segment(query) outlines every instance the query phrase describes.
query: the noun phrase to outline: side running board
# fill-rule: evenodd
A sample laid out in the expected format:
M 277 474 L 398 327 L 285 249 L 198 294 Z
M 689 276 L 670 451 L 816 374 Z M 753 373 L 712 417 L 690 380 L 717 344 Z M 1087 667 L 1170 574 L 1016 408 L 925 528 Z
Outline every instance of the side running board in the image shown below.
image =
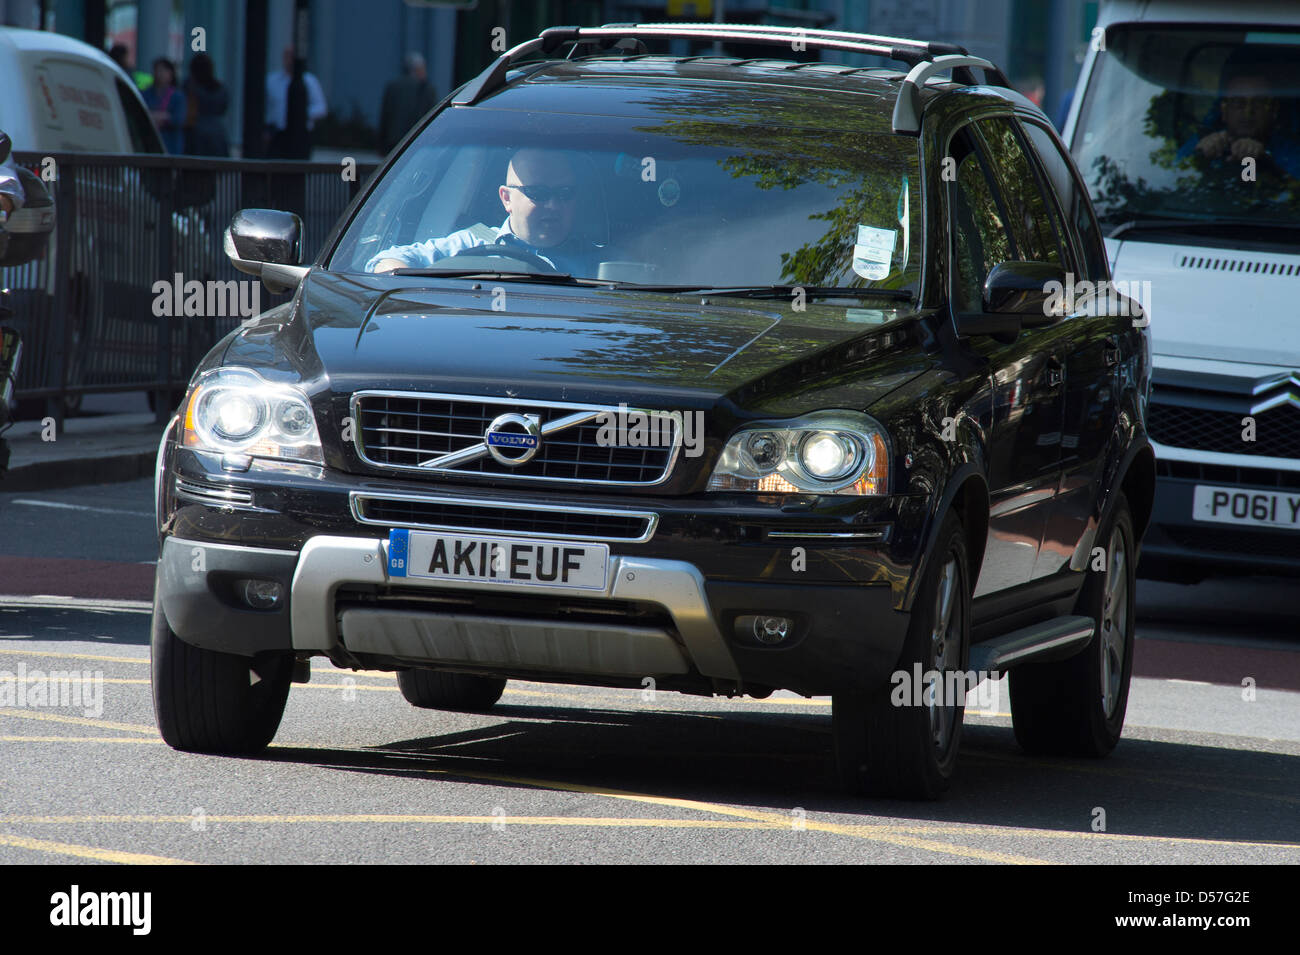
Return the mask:
M 1092 618 L 1083 616 L 1063 616 L 1019 629 L 972 646 L 970 650 L 970 669 L 977 671 L 1004 671 L 1020 664 L 1065 659 L 1081 651 L 1092 638 L 1096 624 Z

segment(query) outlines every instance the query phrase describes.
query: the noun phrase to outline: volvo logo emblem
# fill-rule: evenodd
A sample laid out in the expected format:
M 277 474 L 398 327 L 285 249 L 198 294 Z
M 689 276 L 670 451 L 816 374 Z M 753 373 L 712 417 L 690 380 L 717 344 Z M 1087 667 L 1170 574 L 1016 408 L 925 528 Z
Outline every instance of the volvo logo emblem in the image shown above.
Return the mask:
M 510 467 L 517 467 L 532 459 L 541 447 L 541 425 L 539 416 L 508 413 L 494 418 L 484 433 L 484 443 L 487 451 L 498 463 Z

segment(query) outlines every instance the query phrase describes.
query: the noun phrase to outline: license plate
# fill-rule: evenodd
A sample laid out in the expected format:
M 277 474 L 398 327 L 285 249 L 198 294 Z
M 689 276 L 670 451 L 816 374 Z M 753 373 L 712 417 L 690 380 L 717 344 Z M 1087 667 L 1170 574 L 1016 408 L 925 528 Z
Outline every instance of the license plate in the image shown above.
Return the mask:
M 390 532 L 388 566 L 389 577 L 416 577 L 540 588 L 603 591 L 606 586 L 609 552 L 608 545 L 567 541 L 496 538 L 395 529 Z
M 1247 490 L 1236 488 L 1197 485 L 1194 489 L 1193 520 L 1251 526 L 1300 530 L 1300 494 L 1283 492 Z

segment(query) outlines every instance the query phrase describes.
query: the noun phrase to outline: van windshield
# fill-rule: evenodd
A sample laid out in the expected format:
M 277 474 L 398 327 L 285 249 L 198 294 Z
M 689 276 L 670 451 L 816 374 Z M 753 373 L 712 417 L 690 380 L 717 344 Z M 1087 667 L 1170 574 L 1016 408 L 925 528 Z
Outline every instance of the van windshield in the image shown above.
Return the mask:
M 1266 230 L 1270 227 L 1300 229 L 1300 29 L 1118 25 L 1108 29 L 1076 124 L 1072 151 L 1091 192 L 1102 227 L 1110 234 L 1125 223 L 1177 228 L 1226 224 Z

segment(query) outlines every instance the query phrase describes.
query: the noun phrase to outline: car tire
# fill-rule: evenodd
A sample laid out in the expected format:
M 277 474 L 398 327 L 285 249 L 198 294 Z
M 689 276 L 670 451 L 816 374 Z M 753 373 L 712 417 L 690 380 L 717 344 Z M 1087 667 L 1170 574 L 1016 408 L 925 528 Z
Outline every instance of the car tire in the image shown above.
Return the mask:
M 1131 678 L 1135 613 L 1136 545 L 1131 512 L 1125 496 L 1120 492 L 1105 532 L 1098 534 L 1097 540 L 1105 542 L 1105 569 L 1094 569 L 1090 556 L 1088 573 L 1076 605 L 1076 613 L 1093 618 L 1097 625 L 1092 639 L 1083 651 L 1065 660 L 1021 666 L 1010 672 L 1010 697 L 1014 731 L 1018 742 L 1026 752 L 1037 755 L 1105 756 L 1117 745 L 1122 732 Z
M 955 769 L 964 713 L 964 697 L 949 699 L 922 694 L 922 706 L 900 693 L 899 684 L 891 679 L 891 685 L 833 695 L 832 725 L 837 768 L 842 786 L 854 793 L 912 799 L 935 799 L 948 788 Z M 908 677 L 900 686 L 909 690 L 917 663 L 921 673 L 965 671 L 969 654 L 971 594 L 965 532 L 959 517 L 951 511 L 945 518 L 914 603 L 902 654 L 897 668 Z
M 501 698 L 507 679 L 423 669 L 410 669 L 398 672 L 398 684 L 404 698 L 414 706 L 429 709 L 470 712 L 483 712 L 488 710 Z
M 167 623 L 159 598 L 155 595 L 151 640 L 152 691 L 157 724 L 164 741 L 175 750 L 216 754 L 251 754 L 265 749 L 274 736 L 281 721 L 291 682 L 293 655 L 287 652 L 265 653 L 252 658 L 195 647 L 178 638 Z

